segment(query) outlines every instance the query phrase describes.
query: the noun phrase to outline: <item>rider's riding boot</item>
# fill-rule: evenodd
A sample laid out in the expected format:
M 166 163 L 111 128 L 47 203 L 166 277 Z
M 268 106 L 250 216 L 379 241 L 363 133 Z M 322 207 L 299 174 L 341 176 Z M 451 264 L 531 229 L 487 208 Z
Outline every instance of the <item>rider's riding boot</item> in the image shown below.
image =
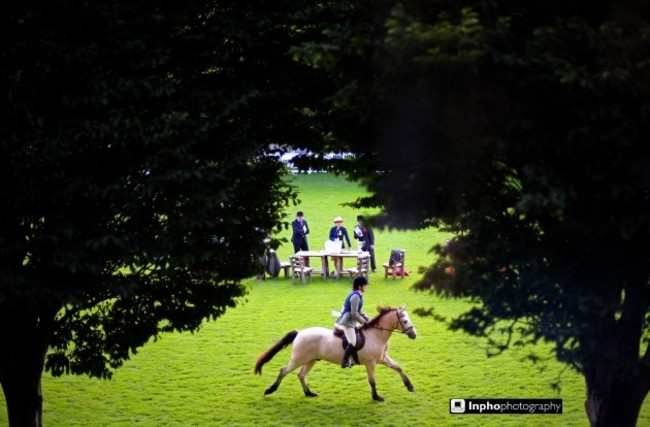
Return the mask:
M 346 347 L 344 355 L 341 363 L 341 367 L 344 368 L 351 368 L 350 357 L 355 350 L 354 346 L 352 344 L 348 344 L 348 346 Z
M 354 360 L 355 364 L 360 365 L 360 360 L 359 362 L 357 351 L 355 347 L 353 345 L 351 355 L 352 356 L 352 360 Z

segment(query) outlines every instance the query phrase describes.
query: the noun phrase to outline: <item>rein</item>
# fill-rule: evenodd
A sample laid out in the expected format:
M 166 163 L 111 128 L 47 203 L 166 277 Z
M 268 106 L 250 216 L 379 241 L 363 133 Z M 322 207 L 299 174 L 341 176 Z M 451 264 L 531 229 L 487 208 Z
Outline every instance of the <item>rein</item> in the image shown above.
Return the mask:
M 404 330 L 396 329 L 388 329 L 376 326 L 371 326 L 371 328 L 378 329 L 383 331 L 396 332 L 402 333 L 406 333 L 412 329 L 415 327 L 411 326 L 408 328 Z

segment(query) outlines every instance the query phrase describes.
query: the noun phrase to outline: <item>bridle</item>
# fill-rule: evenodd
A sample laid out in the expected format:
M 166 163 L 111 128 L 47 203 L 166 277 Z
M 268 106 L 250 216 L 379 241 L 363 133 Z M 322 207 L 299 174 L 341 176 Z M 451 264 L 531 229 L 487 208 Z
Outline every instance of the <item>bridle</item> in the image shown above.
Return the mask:
M 400 309 L 395 309 L 395 313 L 397 314 L 399 326 L 403 329 L 398 329 L 396 328 L 392 329 L 388 329 L 373 325 L 372 328 L 378 329 L 384 331 L 393 332 L 397 332 L 405 334 L 409 332 L 410 330 L 414 329 L 414 325 L 412 325 L 408 328 L 404 329 L 401 319 L 401 314 L 402 310 Z

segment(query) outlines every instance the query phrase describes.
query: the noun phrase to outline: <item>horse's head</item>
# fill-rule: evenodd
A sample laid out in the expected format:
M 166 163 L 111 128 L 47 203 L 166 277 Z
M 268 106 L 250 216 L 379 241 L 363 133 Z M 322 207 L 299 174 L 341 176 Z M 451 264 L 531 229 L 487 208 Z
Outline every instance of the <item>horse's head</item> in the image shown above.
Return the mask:
M 400 330 L 404 333 L 411 339 L 415 339 L 417 335 L 416 329 L 412 323 L 408 314 L 405 307 L 401 307 L 396 309 L 396 313 Z

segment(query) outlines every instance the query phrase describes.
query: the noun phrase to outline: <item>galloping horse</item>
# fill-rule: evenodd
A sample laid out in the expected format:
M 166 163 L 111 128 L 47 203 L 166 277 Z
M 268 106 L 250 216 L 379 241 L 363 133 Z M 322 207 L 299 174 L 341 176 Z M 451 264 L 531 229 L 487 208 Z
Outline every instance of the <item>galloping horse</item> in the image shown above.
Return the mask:
M 281 350 L 293 342 L 291 358 L 288 364 L 282 368 L 275 382 L 265 390 L 265 395 L 275 392 L 285 376 L 297 368 L 302 366 L 298 375 L 305 395 L 309 397 L 315 397 L 319 395 L 311 391 L 306 381 L 306 377 L 317 361 L 323 360 L 340 365 L 344 352 L 340 339 L 333 335 L 332 330 L 320 327 L 312 327 L 301 330 L 295 330 L 288 333 L 270 349 L 259 356 L 254 370 L 255 374 L 261 375 L 263 365 L 272 359 Z M 377 363 L 385 365 L 399 373 L 408 391 L 414 392 L 414 387 L 400 366 L 388 356 L 388 341 L 393 331 L 399 331 L 405 333 L 411 339 L 416 339 L 416 331 L 407 314 L 405 308 L 378 307 L 379 315 L 372 319 L 361 328 L 365 335 L 365 346 L 358 351 L 358 357 L 361 364 L 365 365 L 373 399 L 377 401 L 385 401 L 376 393 L 375 368 Z

